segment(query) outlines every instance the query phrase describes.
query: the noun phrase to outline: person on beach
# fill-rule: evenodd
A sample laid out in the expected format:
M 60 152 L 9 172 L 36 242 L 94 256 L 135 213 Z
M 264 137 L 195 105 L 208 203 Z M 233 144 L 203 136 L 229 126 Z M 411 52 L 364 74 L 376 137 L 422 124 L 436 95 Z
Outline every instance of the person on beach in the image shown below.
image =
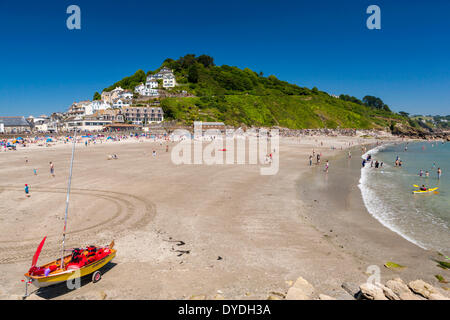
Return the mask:
M 24 189 L 26 197 L 30 197 L 29 192 L 29 187 L 26 183 L 25 185 L 25 188 Z
M 50 174 L 54 177 L 55 177 L 54 170 L 54 165 L 51 161 L 50 164 Z
M 312 166 L 312 161 L 313 157 L 311 154 L 309 157 L 309 165 Z
M 348 157 L 350 160 L 352 156 L 350 151 L 348 151 Z
M 329 167 L 329 162 L 327 159 L 325 167 L 325 172 L 328 173 Z
M 366 161 L 364 158 L 362 162 L 362 167 L 365 167 Z
M 442 171 L 439 167 L 437 173 L 438 177 L 438 181 L 440 179 L 442 172 Z
M 320 154 L 317 154 L 317 159 L 316 157 L 317 161 L 316 163 L 319 164 L 320 162 Z
M 37 174 L 37 169 L 34 168 L 33 170 L 35 177 Z
M 379 167 L 379 163 L 377 159 L 375 163 L 375 168 L 378 169 Z

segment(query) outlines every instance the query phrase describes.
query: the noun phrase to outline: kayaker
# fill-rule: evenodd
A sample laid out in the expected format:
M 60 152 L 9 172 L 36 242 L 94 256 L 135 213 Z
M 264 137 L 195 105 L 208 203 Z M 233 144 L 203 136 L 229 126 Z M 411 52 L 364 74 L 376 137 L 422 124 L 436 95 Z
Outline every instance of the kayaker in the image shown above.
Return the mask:
M 426 185 L 422 185 L 422 187 L 420 187 L 420 190 L 422 191 L 426 191 L 429 189 L 424 186 Z

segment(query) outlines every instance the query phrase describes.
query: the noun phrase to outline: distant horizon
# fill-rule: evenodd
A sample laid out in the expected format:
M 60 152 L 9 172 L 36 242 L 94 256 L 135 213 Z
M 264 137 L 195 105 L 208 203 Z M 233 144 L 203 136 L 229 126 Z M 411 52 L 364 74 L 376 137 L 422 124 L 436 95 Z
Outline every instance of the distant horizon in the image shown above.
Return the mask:
M 335 95 L 346 94 L 362 99 L 366 95 L 378 96 L 395 112 L 403 111 L 413 115 L 445 116 L 450 114 L 450 58 L 450 21 L 447 16 L 450 11 L 450 1 L 441 0 L 425 5 L 404 0 L 392 1 L 381 0 L 374 3 L 364 0 L 350 0 L 343 3 L 327 0 L 312 3 L 305 1 L 282 1 L 275 3 L 264 0 L 229 1 L 225 3 L 206 1 L 187 3 L 177 0 L 170 3 L 146 2 L 135 0 L 113 2 L 78 0 L 76 4 L 81 8 L 81 30 L 70 30 L 66 27 L 67 9 L 71 2 L 65 0 L 57 3 L 36 3 L 28 0 L 24 3 L 0 2 L 0 30 L 3 39 L 0 60 L 3 75 L 0 79 L 0 116 L 36 116 L 66 111 L 73 102 L 93 99 L 94 94 L 142 68 L 145 72 L 158 68 L 166 58 L 176 59 L 189 53 L 211 55 L 217 65 L 229 65 L 264 73 L 265 77 L 273 74 L 279 79 L 302 87 L 313 88 Z M 377 4 L 381 9 L 381 30 L 369 30 L 366 25 L 368 5 Z

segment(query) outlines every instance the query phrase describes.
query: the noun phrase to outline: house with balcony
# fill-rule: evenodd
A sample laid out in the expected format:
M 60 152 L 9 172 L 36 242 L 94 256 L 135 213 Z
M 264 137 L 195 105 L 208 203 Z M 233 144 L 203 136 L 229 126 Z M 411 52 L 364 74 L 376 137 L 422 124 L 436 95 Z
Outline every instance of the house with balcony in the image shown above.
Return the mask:
M 164 113 L 161 107 L 156 107 L 146 106 L 144 107 L 130 107 L 122 108 L 121 112 L 126 120 L 131 122 L 134 124 L 140 124 L 138 125 L 153 123 L 161 123 L 164 119 Z

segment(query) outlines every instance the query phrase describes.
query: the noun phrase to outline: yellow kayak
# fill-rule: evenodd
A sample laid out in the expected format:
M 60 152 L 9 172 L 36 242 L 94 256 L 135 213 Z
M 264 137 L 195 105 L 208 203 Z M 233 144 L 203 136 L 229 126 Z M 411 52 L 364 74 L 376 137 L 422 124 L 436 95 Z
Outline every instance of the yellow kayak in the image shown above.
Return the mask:
M 435 188 L 431 188 L 425 191 L 421 190 L 414 190 L 413 193 L 416 194 L 428 193 L 436 191 L 436 190 L 440 188 L 437 187 Z

